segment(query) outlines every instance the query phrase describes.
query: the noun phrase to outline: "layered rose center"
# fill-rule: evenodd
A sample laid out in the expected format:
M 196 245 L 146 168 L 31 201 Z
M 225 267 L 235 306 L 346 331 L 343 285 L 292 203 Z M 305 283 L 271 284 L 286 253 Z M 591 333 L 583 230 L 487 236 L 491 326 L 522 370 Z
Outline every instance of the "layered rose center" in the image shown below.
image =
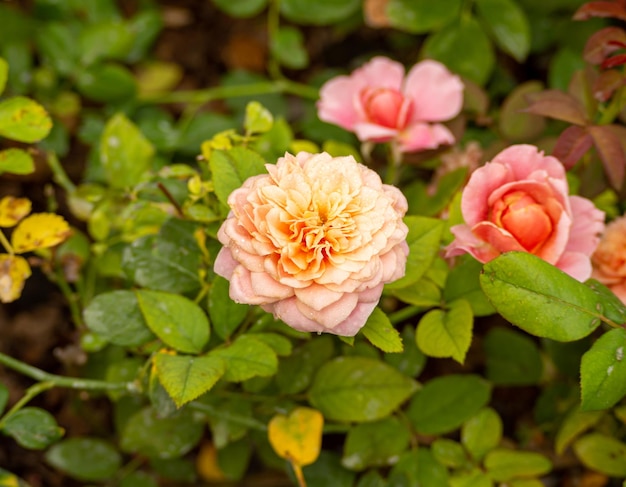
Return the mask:
M 388 88 L 366 88 L 361 93 L 361 101 L 364 108 L 367 119 L 372 123 L 386 127 L 400 130 L 406 128 L 412 109 L 412 103 L 410 99 L 405 98 L 403 94 L 396 90 Z
M 514 236 L 521 245 L 529 252 L 535 252 L 549 238 L 553 231 L 553 222 L 544 205 L 537 201 L 524 191 L 514 191 L 504 195 L 501 199 L 497 200 L 491 209 L 490 220 L 499 227 L 504 229 Z

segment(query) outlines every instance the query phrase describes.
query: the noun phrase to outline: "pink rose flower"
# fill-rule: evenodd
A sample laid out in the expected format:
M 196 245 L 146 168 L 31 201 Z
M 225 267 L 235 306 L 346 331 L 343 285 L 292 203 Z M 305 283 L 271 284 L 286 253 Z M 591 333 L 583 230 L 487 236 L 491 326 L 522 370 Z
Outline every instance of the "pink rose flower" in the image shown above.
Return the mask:
M 407 209 L 407 200 L 397 188 L 382 183 L 377 173 L 356 162 L 352 156 L 332 158 L 328 153 L 314 154 L 301 152 L 294 156 L 287 153 L 274 164 L 266 165 L 269 174 L 248 178 L 241 187 L 230 194 L 228 202 L 232 210 L 218 232 L 218 238 L 224 246 L 217 256 L 214 267 L 216 273 L 230 280 L 230 297 L 236 302 L 258 305 L 297 330 L 311 332 L 327 332 L 347 336 L 356 335 L 378 303 L 384 284 L 398 279 L 404 275 L 408 246 L 405 240 L 408 230 L 402 219 Z
M 532 145 L 514 145 L 502 151 L 491 162 L 473 172 L 463 193 L 461 207 L 465 223 L 450 228 L 456 238 L 447 248 L 446 257 L 468 253 L 484 264 L 507 251 L 522 251 L 534 254 L 581 281 L 590 277 L 592 269 L 590 257 L 599 243 L 599 236 L 604 228 L 604 213 L 596 208 L 588 199 L 577 196 L 568 196 L 568 185 L 563 164 L 554 157 L 546 156 Z
M 439 62 L 426 60 L 414 65 L 405 78 L 404 66 L 385 57 L 376 57 L 348 76 L 339 76 L 328 81 L 321 87 L 318 105 L 318 115 L 321 120 L 338 125 L 347 130 L 354 132 L 361 141 L 384 142 L 395 141 L 400 152 L 410 152 L 436 148 L 443 144 L 452 144 L 455 140 L 450 130 L 439 122 L 452 119 L 461 111 L 463 100 L 463 85 L 459 77 L 451 73 Z
M 610 288 L 613 292 L 622 302 L 626 304 L 626 216 L 622 216 L 608 224 L 600 242 L 595 252 L 592 256 L 593 271 L 592 277 Z

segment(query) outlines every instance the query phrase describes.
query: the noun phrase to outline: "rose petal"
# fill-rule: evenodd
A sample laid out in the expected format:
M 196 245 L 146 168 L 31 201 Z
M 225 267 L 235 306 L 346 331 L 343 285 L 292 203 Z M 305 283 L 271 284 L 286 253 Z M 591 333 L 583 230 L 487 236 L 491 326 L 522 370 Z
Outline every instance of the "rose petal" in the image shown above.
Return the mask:
M 406 128 L 399 136 L 399 149 L 403 152 L 410 152 L 429 149 L 434 149 L 441 145 L 450 144 L 455 143 L 455 138 L 448 128 L 440 124 L 415 123 Z

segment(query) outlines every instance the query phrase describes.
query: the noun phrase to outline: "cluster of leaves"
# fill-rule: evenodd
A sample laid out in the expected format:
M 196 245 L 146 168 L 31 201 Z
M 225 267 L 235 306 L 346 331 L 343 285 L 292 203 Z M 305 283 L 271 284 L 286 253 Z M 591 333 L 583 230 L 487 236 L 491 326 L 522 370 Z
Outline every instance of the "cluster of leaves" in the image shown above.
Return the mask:
M 509 253 L 483 266 L 467 256 L 452 266 L 440 257 L 440 247 L 450 241 L 449 227 L 461 221 L 459 203 L 468 168 L 459 168 L 438 179 L 435 190 L 427 177 L 442 163 L 436 154 L 419 167 L 405 166 L 401 186 L 409 202 L 407 275 L 385 288 L 383 300 L 354 339 L 298 333 L 258 308 L 237 304 L 228 298 L 228 282 L 214 273 L 211 266 L 220 248 L 216 233 L 228 212 L 227 195 L 286 151 L 306 150 L 362 158 L 352 136 L 314 119 L 315 82 L 303 86 L 285 79 L 279 69 L 304 69 L 310 61 L 302 32 L 310 24 L 340 32 L 362 28 L 360 0 L 318 1 L 314 10 L 306 0 L 213 0 L 216 6 L 234 18 L 267 14 L 271 80 L 248 73 L 227 73 L 218 87 L 192 92 L 169 92 L 181 76 L 178 65 L 150 60 L 150 47 L 162 28 L 158 7 L 147 1 L 126 17 L 112 0 L 93 2 L 37 0 L 30 16 L 0 4 L 0 44 L 0 80 L 12 96 L 0 102 L 0 135 L 22 143 L 34 143 L 51 133 L 39 144 L 59 186 L 65 191 L 75 228 L 51 213 L 31 215 L 28 200 L 8 197 L 0 200 L 0 228 L 13 228 L 10 241 L 1 232 L 0 295 L 5 302 L 16 298 L 30 269 L 21 253 L 33 252 L 64 293 L 87 361 L 78 378 L 49 374 L 0 353 L 1 363 L 38 381 L 10 408 L 8 388 L 0 384 L 0 431 L 26 449 L 43 450 L 46 463 L 74 480 L 102 485 L 156 486 L 161 478 L 180 483 L 239 481 L 255 469 L 287 471 L 297 483 L 311 487 L 490 486 L 539 487 L 559 456 L 571 449 L 582 465 L 607 477 L 626 478 L 626 360 L 626 307 L 598 282 L 580 283 L 530 254 Z M 420 44 L 422 55 L 439 59 L 467 79 L 461 145 L 476 139 L 491 150 L 520 140 L 555 149 L 571 169 L 572 187 L 585 177 L 595 182 L 586 190 L 609 215 L 622 214 L 623 152 L 611 128 L 621 129 L 619 113 L 623 76 L 615 42 L 625 41 L 616 30 L 601 30 L 584 45 L 597 23 L 571 25 L 569 1 L 541 2 L 532 0 L 420 1 L 390 0 L 384 3 L 384 22 L 398 46 Z M 27 402 L 52 386 L 105 393 L 111 404 L 113 431 L 67 438 L 54 415 Z M 538 445 L 522 426 L 508 427 L 494 400 L 494 390 L 533 385 L 539 394 L 532 413 L 532 432 L 551 438 Z M 558 47 L 548 70 L 548 93 L 540 80 L 520 80 L 495 62 L 496 54 L 515 64 Z M 91 148 L 82 180 L 70 181 L 60 163 L 74 137 Z M 0 152 L 0 170 L 19 174 L 33 171 L 29 150 L 12 146 Z M 303 117 L 288 121 L 284 92 L 302 97 Z M 575 74 L 569 93 L 566 81 L 582 65 L 583 59 L 602 68 L 597 78 Z M 577 96 L 600 85 L 606 96 L 592 103 Z M 0 485 L 25 484 L 16 474 L 0 469 Z M 224 113 L 199 109 L 207 101 L 225 98 Z M 428 373 L 427 363 L 445 363 L 452 372 L 440 376 Z M 170 101 L 187 105 L 181 116 L 163 106 Z M 487 315 L 497 325 L 478 330 Z

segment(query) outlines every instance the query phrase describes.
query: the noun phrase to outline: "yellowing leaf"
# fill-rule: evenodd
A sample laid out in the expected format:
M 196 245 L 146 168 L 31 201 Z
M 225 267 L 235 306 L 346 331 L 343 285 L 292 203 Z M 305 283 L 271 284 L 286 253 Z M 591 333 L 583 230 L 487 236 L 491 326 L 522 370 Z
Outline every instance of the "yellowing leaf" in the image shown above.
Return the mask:
M 10 196 L 6 196 L 0 200 L 0 227 L 11 227 L 15 225 L 23 218 L 31 212 L 31 201 L 25 198 L 18 198 Z
M 224 473 L 219 466 L 216 447 L 211 442 L 205 442 L 200 447 L 196 460 L 196 469 L 200 477 L 204 480 L 210 483 L 214 483 L 226 480 Z
M 279 456 L 288 460 L 295 466 L 301 467 L 314 463 L 319 456 L 321 444 L 323 423 L 323 417 L 320 412 L 312 408 L 298 407 L 288 416 L 278 414 L 270 420 L 268 427 L 268 435 L 270 443 L 275 451 Z
M 50 213 L 37 213 L 29 216 L 20 222 L 12 234 L 12 244 L 15 252 L 20 253 L 51 247 L 60 243 L 70 235 L 71 231 L 69 225 L 61 216 Z
M 25 281 L 31 274 L 31 270 L 29 265 L 25 259 L 19 256 L 13 256 L 6 254 L 0 254 L 0 302 L 7 303 L 11 302 L 20 297 Z

